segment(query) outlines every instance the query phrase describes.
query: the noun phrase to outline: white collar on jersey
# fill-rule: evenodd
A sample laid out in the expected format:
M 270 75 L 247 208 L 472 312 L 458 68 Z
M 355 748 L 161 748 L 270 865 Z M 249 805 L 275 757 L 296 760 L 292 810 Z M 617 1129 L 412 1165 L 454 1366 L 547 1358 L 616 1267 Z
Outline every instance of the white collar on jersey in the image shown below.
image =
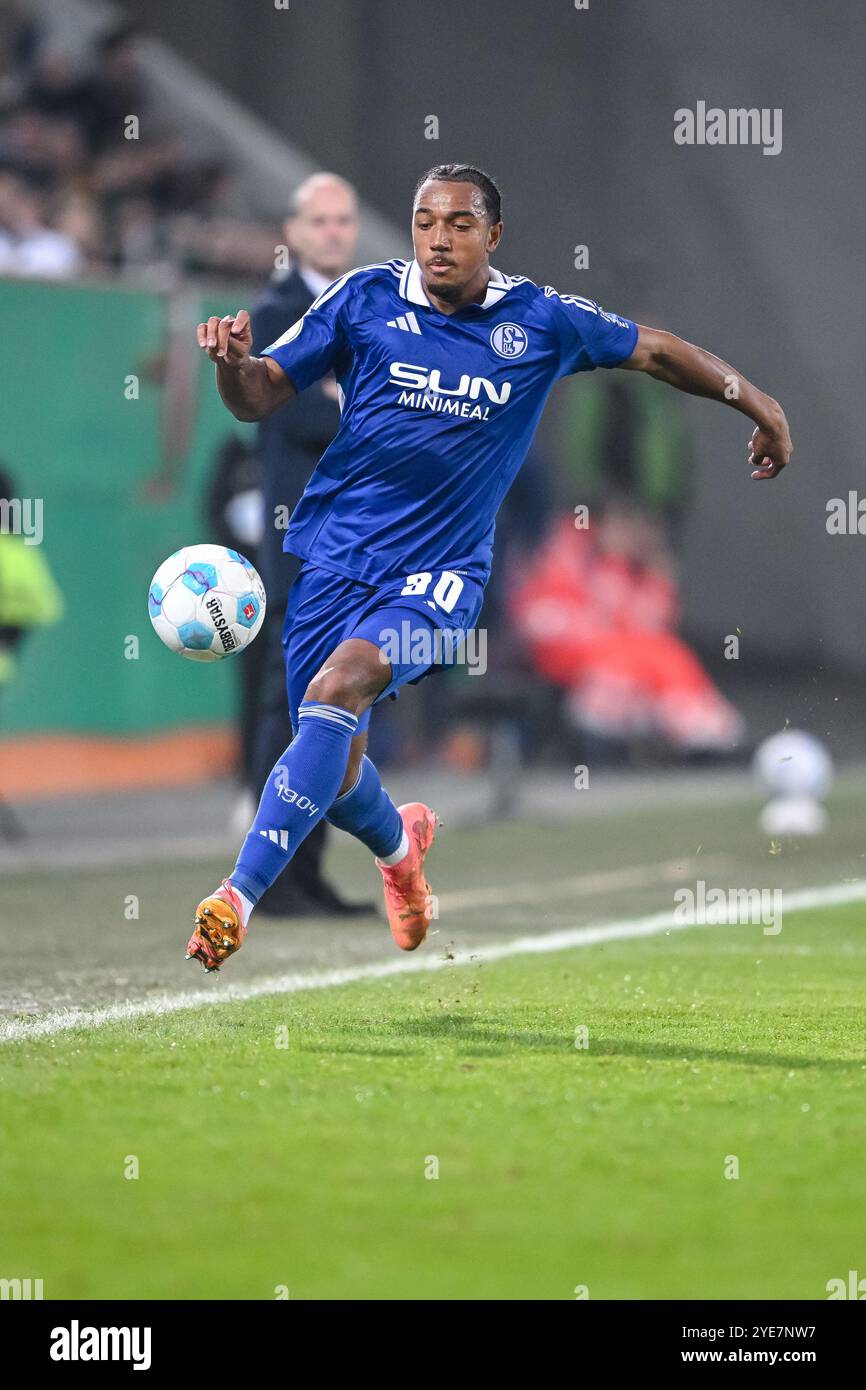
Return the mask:
M 433 307 L 426 295 L 423 288 L 421 268 L 414 258 L 411 262 L 407 262 L 401 274 L 399 285 L 399 291 L 402 297 L 415 304 L 425 307 Z M 485 298 L 477 307 L 486 309 L 499 302 L 513 285 L 512 279 L 490 265 L 490 277 Z

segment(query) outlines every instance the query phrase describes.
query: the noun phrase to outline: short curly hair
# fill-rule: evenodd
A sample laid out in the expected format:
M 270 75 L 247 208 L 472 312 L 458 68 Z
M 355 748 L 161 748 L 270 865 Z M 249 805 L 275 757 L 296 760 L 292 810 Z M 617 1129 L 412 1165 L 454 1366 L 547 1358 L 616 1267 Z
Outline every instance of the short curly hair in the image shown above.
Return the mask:
M 472 184 L 480 190 L 484 203 L 486 218 L 491 225 L 500 222 L 502 213 L 502 201 L 501 192 L 497 184 L 487 173 L 475 166 L 464 163 L 447 163 L 434 166 L 421 177 L 415 188 L 415 198 L 425 182 L 432 181 L 464 182 Z

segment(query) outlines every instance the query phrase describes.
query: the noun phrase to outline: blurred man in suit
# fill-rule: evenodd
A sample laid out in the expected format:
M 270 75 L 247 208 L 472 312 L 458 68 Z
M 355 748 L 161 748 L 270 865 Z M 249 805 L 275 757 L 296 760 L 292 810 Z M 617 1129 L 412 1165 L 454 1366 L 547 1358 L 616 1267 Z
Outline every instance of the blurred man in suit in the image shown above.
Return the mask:
M 337 385 L 332 373 L 298 399 L 294 399 L 258 425 L 258 443 L 264 503 L 264 532 L 258 561 L 268 596 L 267 622 L 261 639 L 266 643 L 265 666 L 253 762 L 255 784 L 260 789 L 291 737 L 281 636 L 288 593 L 301 562 L 282 548 L 287 519 L 301 495 L 321 455 L 337 433 L 341 419 Z M 327 286 L 353 266 L 360 224 L 356 192 L 347 181 L 331 173 L 316 173 L 294 190 L 283 234 L 293 262 L 291 271 L 278 271 L 252 311 L 253 351 L 260 353 L 298 320 Z M 374 911 L 372 903 L 348 904 L 323 879 L 321 866 L 327 830 L 323 819 L 257 906 L 274 916 L 343 915 Z

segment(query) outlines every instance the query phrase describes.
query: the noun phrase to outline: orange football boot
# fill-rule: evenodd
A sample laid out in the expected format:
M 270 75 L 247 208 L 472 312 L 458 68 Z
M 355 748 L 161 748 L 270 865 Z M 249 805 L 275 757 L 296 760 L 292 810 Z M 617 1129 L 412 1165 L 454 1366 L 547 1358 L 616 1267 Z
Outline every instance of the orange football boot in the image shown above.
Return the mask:
M 186 959 L 199 959 L 207 972 L 217 971 L 227 957 L 241 948 L 248 929 L 244 926 L 242 907 L 236 891 L 232 887 L 230 880 L 226 879 L 214 895 L 203 900 L 196 909 L 194 932 L 187 945 Z
M 424 874 L 424 861 L 434 839 L 438 820 L 435 812 L 422 803 L 406 803 L 398 808 L 409 843 L 408 852 L 400 863 L 390 866 L 382 864 L 379 859 L 375 861 L 383 874 L 386 912 L 393 937 L 400 950 L 415 950 L 426 936 L 433 912 L 432 890 Z

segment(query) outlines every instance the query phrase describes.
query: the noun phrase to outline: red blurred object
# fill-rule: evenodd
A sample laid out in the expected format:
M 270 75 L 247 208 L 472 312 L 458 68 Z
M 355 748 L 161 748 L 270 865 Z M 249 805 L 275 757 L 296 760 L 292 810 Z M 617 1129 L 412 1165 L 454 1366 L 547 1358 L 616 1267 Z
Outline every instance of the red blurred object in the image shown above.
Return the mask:
M 679 608 L 677 588 L 654 519 L 628 511 L 607 513 L 602 522 L 577 530 L 571 517 L 558 518 L 545 542 L 528 564 L 510 598 L 510 613 L 541 676 L 568 690 L 567 708 L 576 726 L 617 740 L 655 733 L 679 748 L 727 750 L 735 746 L 742 733 L 742 718 L 720 694 L 694 654 L 675 632 Z

